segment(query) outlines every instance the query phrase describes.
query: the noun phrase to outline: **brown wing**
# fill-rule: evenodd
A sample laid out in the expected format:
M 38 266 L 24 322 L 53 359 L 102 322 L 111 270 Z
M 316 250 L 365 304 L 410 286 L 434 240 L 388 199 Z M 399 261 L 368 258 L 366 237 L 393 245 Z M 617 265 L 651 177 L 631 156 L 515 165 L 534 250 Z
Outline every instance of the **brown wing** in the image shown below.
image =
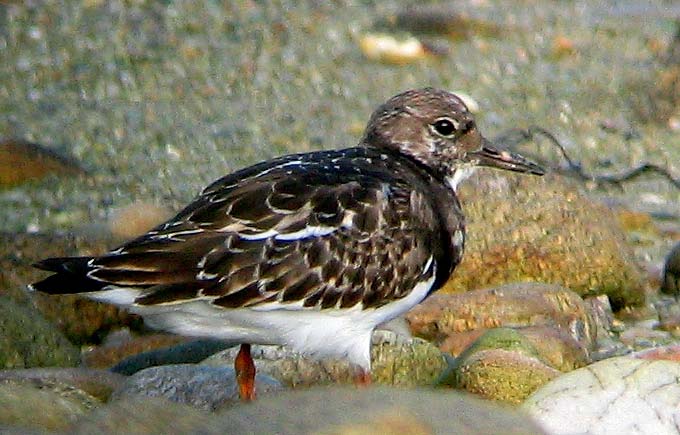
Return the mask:
M 432 240 L 440 231 L 431 206 L 424 193 L 414 188 L 412 180 L 400 176 L 387 162 L 366 157 L 364 151 L 346 151 L 289 157 L 224 178 L 210 186 L 173 220 L 91 263 L 90 278 L 117 286 L 143 287 L 147 290 L 135 302 L 141 305 L 175 303 L 200 298 L 225 308 L 248 307 L 272 302 L 321 308 L 362 306 L 375 307 L 405 296 L 419 282 L 432 276 L 434 268 L 425 266 L 432 263 Z

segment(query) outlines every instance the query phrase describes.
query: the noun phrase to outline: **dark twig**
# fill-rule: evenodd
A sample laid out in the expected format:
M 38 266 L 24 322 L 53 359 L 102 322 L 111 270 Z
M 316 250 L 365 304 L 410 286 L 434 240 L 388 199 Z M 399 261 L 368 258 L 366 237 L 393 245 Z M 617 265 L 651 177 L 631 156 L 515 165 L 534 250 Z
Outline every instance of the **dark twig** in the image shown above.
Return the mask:
M 511 129 L 505 132 L 495 139 L 498 144 L 513 148 L 523 142 L 535 140 L 539 136 L 546 138 L 552 145 L 558 149 L 566 163 L 566 168 L 553 167 L 540 156 L 536 155 L 530 156 L 544 166 L 548 166 L 554 171 L 586 181 L 594 182 L 598 184 L 613 184 L 619 186 L 624 182 L 629 181 L 649 173 L 660 175 L 680 190 L 680 178 L 675 178 L 667 168 L 654 164 L 645 162 L 620 174 L 600 174 L 602 175 L 589 174 L 584 171 L 580 162 L 572 160 L 563 146 L 553 134 L 541 127 L 536 126 L 532 126 L 525 130 L 519 129 Z

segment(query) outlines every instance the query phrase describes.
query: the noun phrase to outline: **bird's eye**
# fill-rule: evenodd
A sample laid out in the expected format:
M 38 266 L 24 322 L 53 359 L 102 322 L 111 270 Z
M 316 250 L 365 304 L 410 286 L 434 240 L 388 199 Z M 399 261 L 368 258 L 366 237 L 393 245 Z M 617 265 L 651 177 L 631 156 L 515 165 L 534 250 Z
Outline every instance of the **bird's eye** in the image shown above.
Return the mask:
M 437 133 L 443 136 L 450 136 L 456 131 L 456 127 L 454 123 L 455 122 L 448 118 L 439 119 L 432 124 L 434 128 Z

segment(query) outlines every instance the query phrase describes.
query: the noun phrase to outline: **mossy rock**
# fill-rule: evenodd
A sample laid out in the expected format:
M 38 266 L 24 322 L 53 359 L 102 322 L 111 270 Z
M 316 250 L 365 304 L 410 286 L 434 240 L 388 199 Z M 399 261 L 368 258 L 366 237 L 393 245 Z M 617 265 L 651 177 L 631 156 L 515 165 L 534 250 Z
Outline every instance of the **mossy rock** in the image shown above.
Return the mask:
M 640 305 L 644 300 L 642 275 L 634 259 L 632 250 L 625 242 L 625 236 L 615 215 L 610 209 L 586 197 L 568 179 L 555 175 L 534 177 L 486 173 L 461 186 L 460 196 L 467 219 L 466 251 L 452 278 L 441 291 L 452 293 L 522 281 L 535 281 L 562 285 L 582 296 L 605 294 L 609 296 L 615 309 L 630 305 Z
M 69 367 L 78 363 L 80 356 L 79 350 L 68 341 L 51 323 L 46 320 L 33 308 L 16 303 L 9 298 L 0 296 L 0 368 L 21 368 L 50 366 Z

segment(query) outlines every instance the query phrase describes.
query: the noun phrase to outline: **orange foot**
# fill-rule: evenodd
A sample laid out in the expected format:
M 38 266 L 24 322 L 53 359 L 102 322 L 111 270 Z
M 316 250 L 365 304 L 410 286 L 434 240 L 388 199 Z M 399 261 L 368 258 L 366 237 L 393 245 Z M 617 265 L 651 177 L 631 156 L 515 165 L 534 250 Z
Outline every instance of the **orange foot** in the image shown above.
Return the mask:
M 235 364 L 234 364 L 239 391 L 240 398 L 244 401 L 251 401 L 255 399 L 255 390 L 254 385 L 256 369 L 250 352 L 251 348 L 250 344 L 242 344 L 235 360 Z
M 354 381 L 355 385 L 363 387 L 370 386 L 372 382 L 371 373 L 362 368 L 358 368 L 356 372 L 354 377 Z

